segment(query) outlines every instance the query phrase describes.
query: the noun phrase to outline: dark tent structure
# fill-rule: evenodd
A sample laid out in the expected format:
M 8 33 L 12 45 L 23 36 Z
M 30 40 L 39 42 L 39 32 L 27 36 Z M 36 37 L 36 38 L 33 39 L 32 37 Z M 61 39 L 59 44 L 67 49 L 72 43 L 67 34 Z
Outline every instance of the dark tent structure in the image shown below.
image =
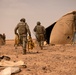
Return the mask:
M 46 28 L 46 40 L 49 45 L 50 41 L 48 40 L 50 40 L 50 36 L 53 28 L 56 23 L 55 21 L 53 24 Z
M 3 35 L 1 33 L 0 36 L 0 45 L 4 45 Z

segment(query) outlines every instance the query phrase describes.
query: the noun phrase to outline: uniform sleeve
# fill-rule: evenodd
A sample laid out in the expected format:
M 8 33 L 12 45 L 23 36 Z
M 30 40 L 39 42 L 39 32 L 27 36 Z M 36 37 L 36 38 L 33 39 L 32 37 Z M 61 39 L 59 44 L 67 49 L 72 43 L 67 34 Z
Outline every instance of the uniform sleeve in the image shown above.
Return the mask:
M 42 27 L 45 35 L 46 31 L 44 26 L 43 25 Z
M 36 32 L 36 25 L 35 28 L 34 27 L 33 31 Z
M 28 24 L 26 22 L 27 33 L 28 31 L 29 36 L 31 36 L 31 34 Z
M 17 34 L 18 25 L 17 25 L 14 30 L 14 32 L 17 36 L 18 32 Z

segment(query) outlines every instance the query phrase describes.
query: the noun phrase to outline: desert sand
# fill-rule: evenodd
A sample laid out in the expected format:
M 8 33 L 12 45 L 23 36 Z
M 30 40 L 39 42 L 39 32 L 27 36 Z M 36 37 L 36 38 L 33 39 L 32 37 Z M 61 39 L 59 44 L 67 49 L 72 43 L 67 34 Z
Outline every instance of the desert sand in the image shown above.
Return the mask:
M 27 54 L 25 55 L 22 54 L 22 48 L 20 45 L 16 50 L 14 46 L 14 41 L 12 40 L 7 40 L 5 45 L 0 47 L 0 56 L 5 55 L 5 56 L 9 56 L 11 59 L 11 61 L 17 61 L 21 60 L 24 61 L 27 67 L 25 68 L 21 68 L 21 72 L 20 72 L 16 74 L 12 74 L 15 75 L 76 75 L 76 45 L 57 45 L 53 46 L 49 45 L 44 46 L 44 49 L 43 50 L 39 50 L 41 49 L 37 46 L 34 47 L 34 49 L 28 51 L 27 49 Z

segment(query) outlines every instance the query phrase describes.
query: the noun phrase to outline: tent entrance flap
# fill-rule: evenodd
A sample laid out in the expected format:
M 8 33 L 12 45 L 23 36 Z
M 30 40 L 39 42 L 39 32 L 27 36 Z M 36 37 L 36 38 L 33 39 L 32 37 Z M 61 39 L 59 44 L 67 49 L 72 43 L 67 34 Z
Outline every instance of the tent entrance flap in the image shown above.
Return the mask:
M 46 28 L 46 40 L 49 45 L 50 42 L 50 36 L 53 28 L 56 23 L 55 21 L 53 24 Z

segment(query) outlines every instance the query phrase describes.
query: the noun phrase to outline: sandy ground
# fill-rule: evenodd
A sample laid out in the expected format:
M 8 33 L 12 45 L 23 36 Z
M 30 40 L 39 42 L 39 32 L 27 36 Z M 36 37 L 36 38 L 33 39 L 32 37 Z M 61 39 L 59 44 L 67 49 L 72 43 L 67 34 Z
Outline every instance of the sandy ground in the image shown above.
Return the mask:
M 18 47 L 16 50 L 14 47 L 14 41 L 8 40 L 7 42 L 6 40 L 6 45 L 0 47 L 0 56 L 5 55 L 9 56 L 11 59 L 11 61 L 17 61 L 21 60 L 24 61 L 27 67 L 28 68 L 21 68 L 21 72 L 20 72 L 16 74 L 12 74 L 15 75 L 76 75 L 76 45 L 59 45 L 51 46 L 49 45 L 45 46 L 43 50 L 39 50 L 41 49 L 37 46 L 32 50 L 27 51 L 27 54 L 25 55 L 22 54 L 22 47 Z

